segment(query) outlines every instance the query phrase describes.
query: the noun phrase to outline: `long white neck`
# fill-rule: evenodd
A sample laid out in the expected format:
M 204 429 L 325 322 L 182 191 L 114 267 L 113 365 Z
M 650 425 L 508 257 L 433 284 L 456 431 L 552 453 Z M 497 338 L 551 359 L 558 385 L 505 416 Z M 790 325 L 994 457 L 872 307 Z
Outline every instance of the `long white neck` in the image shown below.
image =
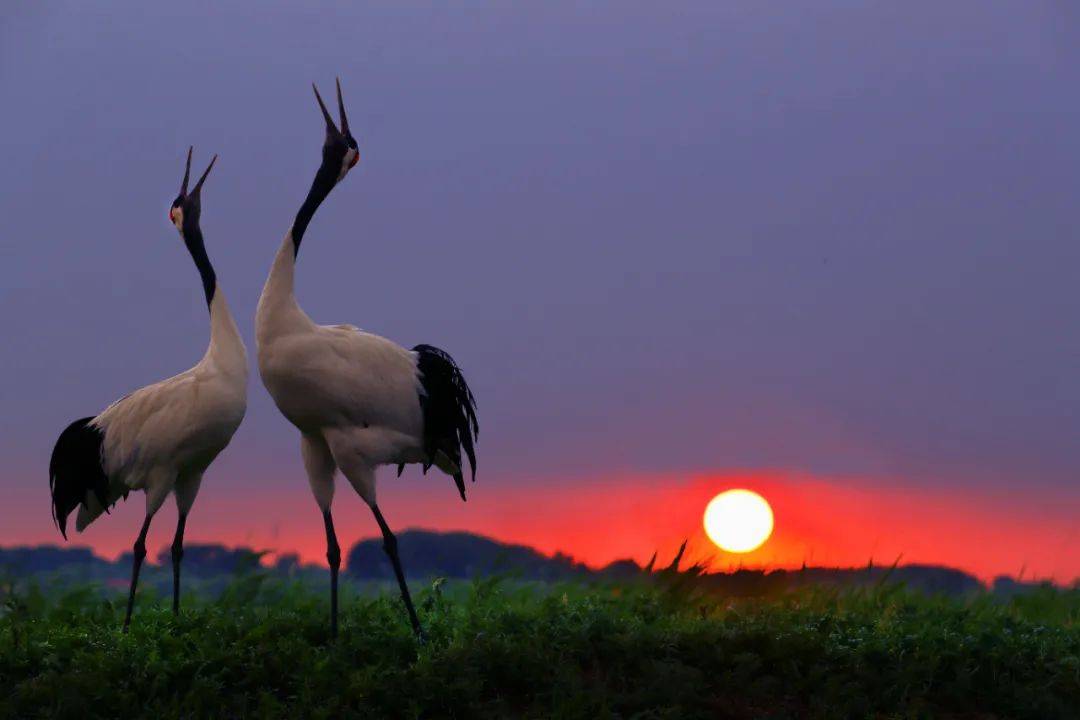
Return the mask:
M 276 254 L 258 303 L 256 315 L 256 340 L 258 346 L 262 346 L 278 335 L 309 326 L 313 324 L 297 303 L 294 292 L 294 276 L 296 257 L 292 231 L 290 228 Z
M 247 359 L 245 347 L 237 326 L 229 308 L 222 288 L 218 283 L 210 304 L 210 341 L 202 362 L 211 363 L 218 369 L 227 374 L 234 375 L 246 382 L 247 372 Z
M 344 165 L 336 166 L 327 163 L 324 150 L 324 161 L 317 172 L 310 189 L 276 255 L 258 304 L 256 316 L 256 342 L 260 349 L 275 337 L 312 328 L 314 324 L 298 305 L 294 293 L 294 274 L 296 258 L 302 240 L 310 222 L 318 208 L 344 173 Z

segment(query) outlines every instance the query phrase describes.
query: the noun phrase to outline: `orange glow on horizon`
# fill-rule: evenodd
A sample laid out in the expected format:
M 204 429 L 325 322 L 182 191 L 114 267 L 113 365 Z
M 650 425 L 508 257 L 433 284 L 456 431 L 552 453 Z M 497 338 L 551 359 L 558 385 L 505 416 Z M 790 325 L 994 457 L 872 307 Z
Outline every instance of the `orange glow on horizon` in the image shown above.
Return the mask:
M 741 567 L 794 568 L 803 565 L 847 567 L 865 566 L 868 561 L 937 564 L 965 570 L 985 581 L 1002 574 L 1055 579 L 1066 584 L 1080 577 L 1080 494 L 1068 491 L 1021 495 L 1009 492 L 984 492 L 884 486 L 869 480 L 830 479 L 789 472 L 726 472 L 682 478 L 662 475 L 632 475 L 615 478 L 570 478 L 499 485 L 480 482 L 470 488 L 468 503 L 458 501 L 451 481 L 409 474 L 398 480 L 384 473 L 379 503 L 393 529 L 463 530 L 533 547 L 546 554 L 565 553 L 596 568 L 625 557 L 643 564 L 656 552 L 658 565 L 670 560 L 684 538 L 689 542 L 685 562 L 702 561 L 718 571 Z M 211 542 L 296 554 L 305 562 L 325 563 L 325 544 L 321 518 L 305 484 L 240 498 L 225 485 L 207 482 L 188 523 L 188 543 Z M 778 522 L 767 543 L 737 557 L 717 550 L 702 528 L 702 510 L 719 491 L 742 487 L 768 498 Z M 128 551 L 141 522 L 143 503 L 135 496 L 82 535 L 73 535 L 71 545 L 90 545 L 108 558 Z M 374 537 L 379 533 L 368 509 L 342 481 L 333 510 L 341 547 L 347 548 L 360 539 Z M 0 544 L 63 544 L 46 514 L 24 512 L 5 525 Z M 154 520 L 149 540 L 151 559 L 170 542 L 176 515 L 170 503 Z M 25 507 L 38 507 L 40 497 L 27 495 Z

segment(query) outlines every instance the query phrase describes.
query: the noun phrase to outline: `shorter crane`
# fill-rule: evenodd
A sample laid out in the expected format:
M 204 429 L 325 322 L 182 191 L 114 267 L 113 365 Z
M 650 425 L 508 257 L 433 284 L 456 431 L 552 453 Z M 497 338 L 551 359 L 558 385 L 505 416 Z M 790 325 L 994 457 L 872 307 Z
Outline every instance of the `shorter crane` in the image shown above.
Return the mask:
M 52 454 L 49 468 L 53 518 L 66 541 L 68 516 L 78 507 L 76 529 L 80 532 L 133 489 L 146 492 L 145 518 L 135 544 L 132 575 L 123 630 L 130 625 L 139 573 L 146 554 L 146 538 L 152 519 L 170 492 L 174 493 L 179 515 L 171 553 L 173 572 L 173 612 L 179 613 L 180 572 L 185 525 L 206 469 L 228 444 L 246 412 L 247 361 L 246 350 L 206 252 L 199 223 L 201 188 L 216 160 L 216 154 L 189 194 L 188 189 L 192 152 L 189 148 L 181 190 L 169 211 L 169 218 L 178 230 L 198 270 L 210 315 L 210 343 L 203 358 L 188 371 L 125 395 L 96 416 L 76 420 L 61 433 Z

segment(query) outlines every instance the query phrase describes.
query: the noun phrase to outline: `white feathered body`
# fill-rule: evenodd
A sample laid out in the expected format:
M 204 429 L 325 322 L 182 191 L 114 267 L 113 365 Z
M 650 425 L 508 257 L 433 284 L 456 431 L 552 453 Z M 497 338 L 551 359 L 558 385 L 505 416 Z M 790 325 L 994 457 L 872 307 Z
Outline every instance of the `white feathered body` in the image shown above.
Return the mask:
M 340 87 L 337 83 L 340 130 L 330 115 L 316 87 L 314 92 L 327 126 L 321 162 L 310 189 L 274 259 L 256 311 L 257 356 L 261 379 L 281 412 L 301 433 L 301 454 L 312 492 L 323 514 L 327 541 L 327 559 L 331 573 L 331 634 L 337 633 L 337 589 L 341 555 L 331 514 L 337 471 L 341 472 L 373 512 L 383 536 L 383 546 L 393 566 L 413 629 L 422 639 L 422 630 L 412 602 L 397 550 L 397 542 L 376 502 L 375 468 L 396 463 L 399 473 L 407 463 L 422 463 L 425 471 L 434 465 L 453 477 L 463 501 L 465 490 L 461 458 L 464 451 L 475 479 L 475 439 L 478 432 L 474 396 L 452 356 L 432 345 L 419 344 L 410 351 L 389 340 L 348 325 L 322 326 L 315 324 L 298 305 L 294 292 L 295 261 L 302 239 L 318 207 L 359 160 L 358 144 L 350 133 Z
M 419 400 L 421 386 L 415 354 L 391 341 L 349 325 L 322 326 L 314 323 L 297 304 L 293 292 L 293 247 L 291 236 L 287 236 L 275 259 L 255 317 L 259 372 L 265 386 L 284 416 L 307 437 L 321 438 L 341 468 L 350 465 L 349 458 L 369 467 L 391 463 L 421 462 L 423 442 L 423 417 Z
M 173 377 L 137 390 L 114 403 L 89 423 L 102 432 L 102 467 L 108 477 L 111 502 L 131 490 L 145 490 L 148 504 L 159 504 L 179 482 L 190 478 L 196 481 L 231 440 L 246 412 L 247 359 L 245 348 L 222 291 L 218 288 L 211 303 L 211 339 L 206 354 L 194 367 Z M 80 532 L 103 511 L 93 494 L 88 492 L 88 502 L 79 511 L 76 527 Z

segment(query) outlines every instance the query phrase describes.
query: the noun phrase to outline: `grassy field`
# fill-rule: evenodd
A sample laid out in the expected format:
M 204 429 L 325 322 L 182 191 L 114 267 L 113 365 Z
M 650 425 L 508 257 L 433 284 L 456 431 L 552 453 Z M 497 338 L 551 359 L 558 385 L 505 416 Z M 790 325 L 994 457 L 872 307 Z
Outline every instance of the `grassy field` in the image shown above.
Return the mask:
M 703 595 L 690 586 L 657 582 L 616 586 L 533 586 L 497 580 L 419 588 L 420 611 L 430 639 L 422 648 L 415 643 L 395 594 L 345 596 L 341 638 L 329 639 L 325 596 L 253 576 L 239 580 L 214 601 L 190 599 L 178 620 L 173 618 L 165 600 L 142 595 L 130 635 L 121 635 L 122 597 L 82 587 L 48 599 L 40 591 L 8 591 L 0 624 L 0 717 L 171 717 L 744 718 L 1080 718 L 1080 591 L 1043 590 L 1004 603 L 985 597 L 962 602 L 914 595 L 897 588 L 850 591 L 807 590 L 780 598 L 736 601 Z

